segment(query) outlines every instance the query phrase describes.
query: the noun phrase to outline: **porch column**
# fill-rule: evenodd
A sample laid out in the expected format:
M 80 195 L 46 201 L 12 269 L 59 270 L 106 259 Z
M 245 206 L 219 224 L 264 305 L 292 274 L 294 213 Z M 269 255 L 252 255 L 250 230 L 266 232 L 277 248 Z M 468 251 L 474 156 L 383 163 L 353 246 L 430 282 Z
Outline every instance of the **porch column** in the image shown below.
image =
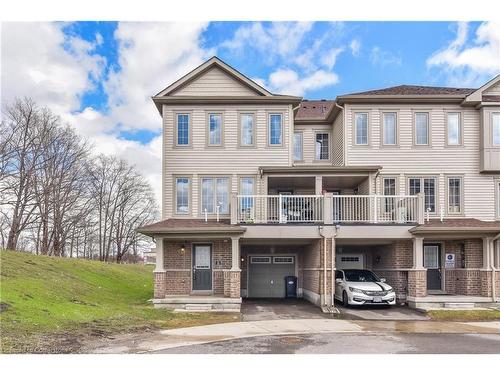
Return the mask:
M 240 271 L 240 252 L 239 241 L 239 237 L 233 237 L 231 238 L 232 246 L 232 266 L 231 271 Z
M 315 179 L 315 195 L 321 195 L 323 190 L 323 177 L 321 176 L 316 176 Z
M 164 298 L 166 293 L 166 271 L 164 265 L 164 254 L 163 237 L 155 237 L 156 247 L 156 264 L 154 272 L 154 298 L 158 299 L 159 298 Z
M 413 237 L 413 267 L 408 272 L 407 288 L 408 300 L 411 304 L 414 302 L 416 297 L 423 297 L 427 295 L 427 271 L 423 265 L 423 237 Z
M 486 270 L 490 270 L 493 265 L 493 239 L 488 237 L 483 237 L 483 266 L 482 268 Z
M 423 270 L 424 269 L 423 262 L 423 238 L 421 237 L 414 237 L 413 240 L 413 269 L 419 270 Z

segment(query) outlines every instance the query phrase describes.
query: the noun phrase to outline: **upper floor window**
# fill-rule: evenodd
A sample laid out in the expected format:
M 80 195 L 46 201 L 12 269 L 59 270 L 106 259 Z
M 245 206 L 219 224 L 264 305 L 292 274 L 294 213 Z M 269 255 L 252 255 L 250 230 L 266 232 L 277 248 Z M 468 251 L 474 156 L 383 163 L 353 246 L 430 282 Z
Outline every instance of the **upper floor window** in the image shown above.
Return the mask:
M 497 217 L 500 217 L 500 181 L 499 179 L 496 183 L 497 197 Z
M 242 146 L 254 146 L 254 115 L 250 113 L 246 113 L 241 115 L 240 120 L 241 124 L 240 133 L 240 138 L 241 136 L 240 142 Z
M 282 115 L 280 114 L 270 114 L 269 117 L 269 144 L 272 145 L 282 145 Z
M 462 178 L 458 177 L 448 177 L 448 214 L 458 214 L 462 212 Z
M 429 145 L 429 113 L 425 112 L 416 112 L 415 115 L 415 145 Z
M 190 145 L 189 144 L 190 132 L 189 125 L 190 127 L 189 114 L 183 113 L 184 114 L 179 113 L 178 115 L 177 113 L 177 145 L 182 146 Z
M 217 212 L 217 206 L 220 214 L 229 214 L 229 178 L 225 177 L 220 177 L 214 178 L 210 177 L 208 178 L 202 178 L 201 183 L 201 200 L 202 204 L 201 206 L 202 214 L 206 212 L 212 214 Z
M 327 133 L 317 133 L 316 136 L 316 160 L 328 160 L 329 158 L 329 134 Z
M 355 144 L 358 145 L 368 145 L 368 113 L 356 113 L 355 116 Z
M 408 179 L 409 189 L 409 194 L 414 195 L 423 192 L 424 196 L 424 206 L 425 210 L 435 214 L 436 210 L 436 178 L 434 177 L 422 178 L 418 177 L 414 177 Z
M 397 131 L 396 127 L 397 125 L 397 114 L 394 112 L 383 113 L 383 145 L 396 145 L 396 141 Z
M 240 182 L 239 193 L 242 197 L 239 198 L 240 209 L 242 213 L 248 213 L 250 209 L 254 206 L 254 201 L 255 197 L 252 196 L 255 194 L 255 178 L 251 177 L 241 177 Z
M 189 178 L 185 177 L 176 178 L 176 189 L 175 193 L 176 197 L 176 214 L 188 214 L 189 210 Z
M 492 116 L 492 141 L 493 145 L 500 146 L 500 113 L 493 113 Z
M 218 113 L 209 113 L 209 134 L 208 141 L 209 145 L 214 146 L 220 146 L 222 143 L 222 114 Z
M 447 113 L 447 141 L 448 145 L 459 145 L 462 143 L 462 139 L 461 122 L 460 113 Z
M 301 132 L 295 132 L 294 135 L 294 144 L 293 151 L 294 161 L 301 161 L 303 158 L 303 133 Z

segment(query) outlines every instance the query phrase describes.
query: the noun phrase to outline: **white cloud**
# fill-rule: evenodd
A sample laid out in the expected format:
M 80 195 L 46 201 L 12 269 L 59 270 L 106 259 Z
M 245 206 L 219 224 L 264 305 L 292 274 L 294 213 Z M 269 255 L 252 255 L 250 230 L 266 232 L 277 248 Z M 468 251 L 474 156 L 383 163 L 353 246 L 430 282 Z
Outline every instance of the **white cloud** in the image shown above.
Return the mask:
M 283 70 L 278 70 L 270 74 L 269 79 L 269 86 L 273 91 L 293 95 L 302 95 L 307 91 L 319 89 L 338 83 L 338 77 L 335 73 L 319 70 L 306 77 L 302 78 L 293 70 L 289 69 L 281 69 Z
M 37 100 L 40 104 L 48 106 L 56 113 L 67 113 L 79 109 L 81 94 L 94 88 L 93 80 L 101 77 L 106 60 L 101 56 L 94 54 L 95 43 L 91 43 L 75 37 L 65 38 L 62 23 L 2 23 L 1 85 L 2 89 L 2 103 L 8 102 L 17 97 L 31 96 Z
M 361 43 L 359 39 L 353 39 L 349 45 L 351 52 L 354 57 L 358 57 L 360 53 L 361 45 Z
M 323 65 L 330 70 L 333 69 L 334 66 L 336 62 L 337 58 L 340 53 L 344 51 L 344 48 L 340 47 L 336 48 L 333 48 L 325 53 L 321 58 L 320 60 Z
M 383 49 L 378 46 L 374 46 L 371 51 L 370 56 L 370 60 L 373 65 L 378 65 L 384 67 L 389 65 L 393 65 L 400 66 L 402 63 L 402 59 L 389 51 Z
M 313 22 L 273 22 L 267 27 L 260 22 L 251 22 L 253 23 L 243 25 L 237 29 L 232 39 L 227 40 L 221 44 L 221 48 L 227 48 L 235 52 L 244 53 L 246 48 L 248 47 L 263 54 L 263 58 L 267 59 L 268 63 L 274 62 L 276 58 L 290 56 L 296 53 L 305 35 L 313 28 Z
M 482 84 L 493 75 L 500 74 L 500 22 L 484 22 L 477 28 L 475 35 L 469 43 L 469 25 L 463 22 L 457 24 L 456 38 L 448 44 L 449 45 L 434 53 L 427 59 L 426 63 L 429 68 L 440 68 L 447 77 L 448 83 L 454 85 L 469 86 Z

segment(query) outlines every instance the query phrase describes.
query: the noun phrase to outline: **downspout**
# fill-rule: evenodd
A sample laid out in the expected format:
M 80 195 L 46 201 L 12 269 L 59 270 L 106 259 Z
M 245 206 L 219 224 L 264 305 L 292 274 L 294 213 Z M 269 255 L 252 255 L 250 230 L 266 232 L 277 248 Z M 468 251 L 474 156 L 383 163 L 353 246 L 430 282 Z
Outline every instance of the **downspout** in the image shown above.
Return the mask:
M 491 281 L 492 283 L 492 300 L 494 303 L 497 302 L 496 291 L 496 273 L 497 269 L 495 266 L 495 258 L 496 246 L 499 246 L 494 242 L 499 241 L 500 236 L 499 232 L 493 239 L 491 243 L 492 247 L 490 255 L 493 257 L 490 260 L 490 267 L 492 271 Z
M 337 235 L 337 226 L 335 232 L 332 237 L 331 254 L 331 299 L 330 304 L 332 312 L 335 309 L 334 304 L 335 280 L 335 271 L 334 273 L 335 265 L 334 259 L 335 253 L 335 247 L 336 247 L 335 243 L 335 239 Z
M 318 226 L 320 236 L 323 238 L 323 293 L 320 294 L 320 302 L 322 310 L 327 306 L 326 301 L 326 281 L 327 277 L 326 260 L 326 237 L 323 233 L 323 226 Z

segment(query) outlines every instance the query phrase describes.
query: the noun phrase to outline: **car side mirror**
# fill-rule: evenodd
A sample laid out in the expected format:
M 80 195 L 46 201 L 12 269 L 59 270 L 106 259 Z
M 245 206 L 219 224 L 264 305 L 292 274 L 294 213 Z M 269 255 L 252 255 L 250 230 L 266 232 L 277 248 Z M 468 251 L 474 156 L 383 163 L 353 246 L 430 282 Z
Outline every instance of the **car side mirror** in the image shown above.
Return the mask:
M 337 278 L 335 281 L 338 283 L 342 282 L 343 281 L 342 278 Z
M 384 278 L 380 278 L 380 281 L 383 283 L 387 282 L 386 281 L 386 279 Z

